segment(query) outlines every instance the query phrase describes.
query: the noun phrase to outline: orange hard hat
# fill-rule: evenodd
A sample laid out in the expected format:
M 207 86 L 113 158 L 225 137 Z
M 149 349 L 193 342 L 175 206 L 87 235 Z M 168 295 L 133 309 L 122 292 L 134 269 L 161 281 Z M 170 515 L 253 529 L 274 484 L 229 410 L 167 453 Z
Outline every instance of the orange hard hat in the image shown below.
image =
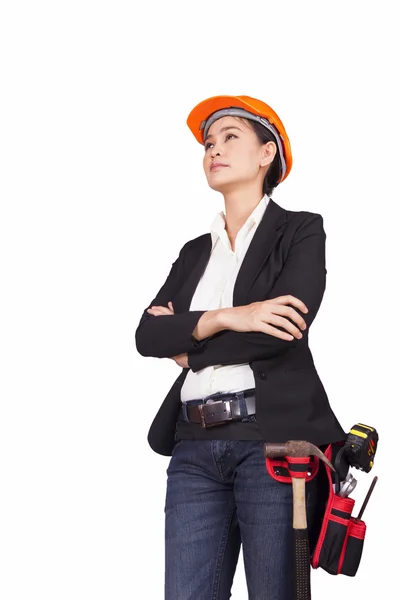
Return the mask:
M 188 126 L 199 143 L 204 144 L 204 139 L 212 123 L 224 116 L 239 116 L 262 123 L 274 136 L 281 161 L 282 167 L 282 173 L 278 183 L 283 181 L 288 175 L 291 169 L 292 161 L 290 142 L 282 122 L 277 114 L 269 105 L 262 101 L 248 96 L 215 96 L 204 100 L 195 106 L 190 113 L 187 119 Z

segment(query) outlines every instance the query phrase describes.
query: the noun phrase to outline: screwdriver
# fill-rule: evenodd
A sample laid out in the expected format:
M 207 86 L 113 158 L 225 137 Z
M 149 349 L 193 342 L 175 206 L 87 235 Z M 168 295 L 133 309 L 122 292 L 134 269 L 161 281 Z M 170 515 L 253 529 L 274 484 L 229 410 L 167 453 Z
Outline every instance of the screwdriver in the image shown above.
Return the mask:
M 357 517 L 358 520 L 361 519 L 371 495 L 374 488 L 379 477 L 375 476 L 371 484 L 364 501 L 359 513 Z

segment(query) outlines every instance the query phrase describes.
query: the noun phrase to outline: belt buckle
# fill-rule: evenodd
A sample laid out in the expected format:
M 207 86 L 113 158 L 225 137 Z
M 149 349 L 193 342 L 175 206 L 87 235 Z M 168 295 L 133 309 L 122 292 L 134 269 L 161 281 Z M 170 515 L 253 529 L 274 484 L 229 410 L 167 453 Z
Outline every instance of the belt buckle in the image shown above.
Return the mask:
M 229 400 L 224 401 L 220 400 L 222 401 L 217 401 L 210 404 L 203 404 L 198 406 L 201 422 L 201 427 L 206 428 L 226 423 L 228 421 L 233 420 L 231 406 Z M 210 408 L 211 406 L 220 405 L 225 404 L 225 409 L 228 415 L 228 417 L 222 420 L 217 421 L 209 423 L 211 422 L 206 423 L 204 415 L 204 407 Z

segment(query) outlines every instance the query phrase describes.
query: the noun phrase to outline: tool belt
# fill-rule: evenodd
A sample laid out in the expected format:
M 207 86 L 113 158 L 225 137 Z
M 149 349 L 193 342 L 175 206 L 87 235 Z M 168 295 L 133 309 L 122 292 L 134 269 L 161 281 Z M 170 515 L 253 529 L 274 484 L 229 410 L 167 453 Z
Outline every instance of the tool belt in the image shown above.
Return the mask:
M 364 521 L 352 517 L 355 500 L 351 498 L 341 496 L 334 491 L 331 471 L 328 465 L 322 464 L 325 468 L 329 483 L 329 493 L 321 528 L 314 551 L 311 557 L 311 566 L 315 569 L 320 567 L 332 575 L 342 574 L 349 576 L 355 576 L 359 566 L 362 554 L 366 530 L 366 525 Z M 321 461 L 316 456 L 312 456 L 308 465 L 304 465 L 304 459 L 274 459 L 266 458 L 266 470 L 275 480 L 285 483 L 292 483 L 291 472 L 307 469 L 306 482 L 311 481 L 316 475 L 319 469 Z M 333 445 L 331 443 L 324 451 L 325 456 L 331 461 Z M 301 466 L 298 461 L 303 461 Z

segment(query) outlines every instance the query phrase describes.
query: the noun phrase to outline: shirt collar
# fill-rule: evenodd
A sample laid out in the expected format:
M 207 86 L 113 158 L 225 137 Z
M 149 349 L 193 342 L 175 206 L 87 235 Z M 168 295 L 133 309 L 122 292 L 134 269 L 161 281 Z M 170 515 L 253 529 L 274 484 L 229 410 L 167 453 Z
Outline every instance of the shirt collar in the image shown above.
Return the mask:
M 262 218 L 267 207 L 270 197 L 265 193 L 257 206 L 249 216 L 245 223 L 242 227 L 240 231 L 244 228 L 250 228 L 254 224 L 258 226 Z M 222 232 L 225 230 L 226 218 L 224 211 L 220 211 L 215 217 L 211 225 L 212 248 L 214 248 L 216 242 L 223 234 Z

